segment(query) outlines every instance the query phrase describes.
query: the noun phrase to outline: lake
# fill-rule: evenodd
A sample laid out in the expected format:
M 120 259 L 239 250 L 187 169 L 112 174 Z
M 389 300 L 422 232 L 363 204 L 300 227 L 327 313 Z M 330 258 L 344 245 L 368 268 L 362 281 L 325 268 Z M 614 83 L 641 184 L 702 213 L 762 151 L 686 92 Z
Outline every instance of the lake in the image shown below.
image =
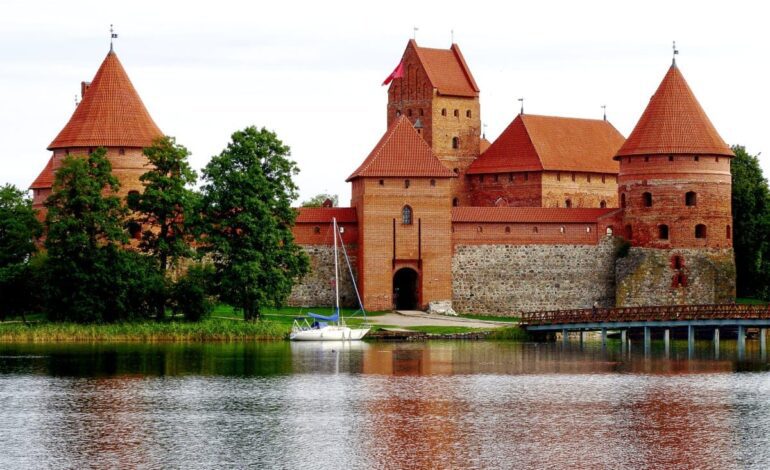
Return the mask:
M 751 340 L 744 360 L 738 361 L 733 342 L 723 341 L 720 359 L 715 359 L 710 342 L 698 342 L 694 358 L 688 361 L 686 343 L 675 341 L 669 358 L 655 342 L 652 357 L 645 357 L 635 345 L 625 352 L 612 341 L 604 351 L 599 343 L 529 343 L 448 341 L 419 343 L 351 343 L 163 344 L 30 345 L 0 344 L 0 468 L 82 468 L 86 467 L 201 468 L 222 467 L 342 469 L 439 468 L 619 468 L 768 468 L 770 464 L 770 369 Z

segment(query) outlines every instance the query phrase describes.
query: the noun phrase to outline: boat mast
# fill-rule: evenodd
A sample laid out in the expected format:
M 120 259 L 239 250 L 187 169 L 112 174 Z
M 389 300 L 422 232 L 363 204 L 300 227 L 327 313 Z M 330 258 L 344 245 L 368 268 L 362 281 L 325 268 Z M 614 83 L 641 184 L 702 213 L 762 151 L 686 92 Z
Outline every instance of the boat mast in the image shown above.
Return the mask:
M 339 302 L 339 284 L 338 263 L 337 238 L 339 235 L 336 219 L 337 218 L 333 218 L 334 242 L 334 256 L 335 278 L 335 306 L 338 313 L 340 309 Z

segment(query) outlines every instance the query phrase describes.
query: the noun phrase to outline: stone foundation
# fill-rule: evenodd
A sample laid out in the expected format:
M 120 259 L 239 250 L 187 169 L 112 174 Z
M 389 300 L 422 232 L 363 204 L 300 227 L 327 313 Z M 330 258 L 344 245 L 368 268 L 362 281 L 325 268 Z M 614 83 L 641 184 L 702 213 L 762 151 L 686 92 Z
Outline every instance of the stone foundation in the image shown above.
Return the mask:
M 603 307 L 612 307 L 615 303 L 615 273 L 616 243 L 612 237 L 603 237 L 598 245 L 457 245 L 452 263 L 453 285 L 453 308 L 459 312 L 509 316 L 525 311 L 550 310 L 574 308 L 589 308 L 596 302 Z
M 335 294 L 334 283 L 334 247 L 324 245 L 306 245 L 302 247 L 310 260 L 310 272 L 292 289 L 292 293 L 287 301 L 287 305 L 297 307 L 333 307 Z M 355 308 L 359 306 L 344 256 L 341 252 L 339 256 L 340 292 L 340 306 Z M 357 276 L 355 251 L 355 247 L 348 246 L 348 252 L 355 277 Z
M 616 267 L 616 303 L 618 307 L 633 306 L 662 305 L 714 304 L 733 302 L 735 295 L 735 272 L 733 249 L 655 249 L 634 247 L 630 249 L 627 256 L 618 260 Z

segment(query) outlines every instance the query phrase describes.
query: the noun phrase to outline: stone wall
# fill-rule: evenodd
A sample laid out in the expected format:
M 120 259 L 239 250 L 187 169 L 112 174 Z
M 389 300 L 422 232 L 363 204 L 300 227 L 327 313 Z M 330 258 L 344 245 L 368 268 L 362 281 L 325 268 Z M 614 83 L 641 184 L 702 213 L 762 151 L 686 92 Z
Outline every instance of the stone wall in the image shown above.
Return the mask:
M 598 245 L 456 245 L 452 263 L 453 285 L 453 308 L 459 313 L 479 313 L 505 316 L 524 311 L 550 310 L 573 308 L 589 308 L 597 301 L 601 307 L 610 307 L 615 305 L 615 277 L 616 239 L 604 236 Z
M 618 260 L 616 267 L 616 303 L 618 307 L 656 305 L 716 304 L 733 302 L 735 295 L 735 272 L 733 249 L 673 249 L 665 250 L 633 247 L 629 250 L 628 255 Z
M 295 285 L 287 302 L 288 306 L 303 307 L 333 306 L 335 293 L 334 284 L 334 246 L 322 245 L 306 245 L 302 247 L 310 259 L 311 270 L 299 283 Z M 340 302 L 343 307 L 358 308 L 358 303 L 347 265 L 341 251 L 339 261 L 340 285 Z M 358 278 L 356 267 L 356 246 L 346 246 L 354 274 Z

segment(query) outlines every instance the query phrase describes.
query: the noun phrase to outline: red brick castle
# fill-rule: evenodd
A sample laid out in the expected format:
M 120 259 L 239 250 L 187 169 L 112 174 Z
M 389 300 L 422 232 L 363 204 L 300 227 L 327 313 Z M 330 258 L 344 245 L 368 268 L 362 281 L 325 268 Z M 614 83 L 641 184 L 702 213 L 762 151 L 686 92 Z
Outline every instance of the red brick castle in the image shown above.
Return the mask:
M 491 145 L 481 134 L 479 88 L 457 44 L 446 50 L 419 47 L 414 40 L 408 42 L 397 73 L 388 90 L 387 130 L 362 163 L 346 178 L 352 187 L 351 207 L 302 208 L 298 215 L 294 236 L 311 257 L 313 271 L 294 289 L 290 302 L 298 306 L 331 304 L 331 218 L 338 219 L 366 309 L 427 308 L 433 303 L 451 303 L 457 311 L 504 314 L 529 310 L 600 306 L 616 306 L 729 302 L 734 297 L 735 283 L 732 237 L 730 151 L 698 103 L 674 62 L 627 140 L 608 121 L 519 114 Z M 31 187 L 38 208 L 50 193 L 54 173 L 64 155 L 106 147 L 124 195 L 142 189 L 138 178 L 147 168 L 141 149 L 162 134 L 146 110 L 114 52 L 110 51 L 91 83 L 82 83 L 83 98 L 69 122 L 49 146 L 54 155 Z M 355 294 L 350 288 L 342 291 L 346 303 L 354 304 Z

